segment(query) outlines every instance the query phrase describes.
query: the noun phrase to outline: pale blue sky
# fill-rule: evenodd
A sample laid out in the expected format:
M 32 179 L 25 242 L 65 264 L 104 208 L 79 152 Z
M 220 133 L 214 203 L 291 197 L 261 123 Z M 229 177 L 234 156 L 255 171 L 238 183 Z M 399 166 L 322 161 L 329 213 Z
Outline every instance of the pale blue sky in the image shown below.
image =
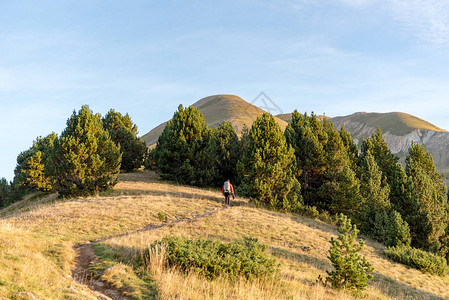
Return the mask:
M 401 111 L 415 115 L 449 131 L 449 71 L 449 0 L 316 0 L 165 1 L 62 1 L 40 1 L 0 0 L 0 176 L 12 180 L 17 154 L 29 148 L 35 138 L 53 132 L 60 133 L 73 110 L 87 103 L 94 111 L 104 115 L 110 108 L 130 114 L 142 135 L 171 116 L 179 104 L 189 105 L 206 96 L 225 93 L 237 95 L 250 102 L 263 90 L 285 112 L 299 110 L 334 116 L 346 115 L 359 111 L 378 112 Z

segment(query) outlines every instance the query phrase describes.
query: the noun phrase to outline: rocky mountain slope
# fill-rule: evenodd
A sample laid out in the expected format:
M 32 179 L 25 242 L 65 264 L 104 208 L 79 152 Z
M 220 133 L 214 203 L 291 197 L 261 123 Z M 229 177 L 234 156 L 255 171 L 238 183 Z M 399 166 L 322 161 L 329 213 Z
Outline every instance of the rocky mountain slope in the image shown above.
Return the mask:
M 371 113 L 360 112 L 347 116 L 337 117 L 330 119 L 338 130 L 344 125 L 353 138 L 355 143 L 360 147 L 363 139 L 372 135 L 379 126 L 382 131 L 385 139 L 389 147 L 393 153 L 404 159 L 412 142 L 417 144 L 424 145 L 425 149 L 431 153 L 438 169 L 447 173 L 449 172 L 449 132 L 438 127 L 426 121 L 411 115 L 399 112 L 385 113 Z

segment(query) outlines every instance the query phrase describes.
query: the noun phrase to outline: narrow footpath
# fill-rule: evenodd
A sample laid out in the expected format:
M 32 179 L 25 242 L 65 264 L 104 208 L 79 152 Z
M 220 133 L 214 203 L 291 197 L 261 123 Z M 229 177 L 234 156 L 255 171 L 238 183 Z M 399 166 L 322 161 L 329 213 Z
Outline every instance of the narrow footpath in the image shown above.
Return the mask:
M 218 209 L 209 210 L 199 215 L 193 217 L 174 220 L 169 222 L 165 222 L 160 224 L 149 224 L 142 228 L 137 230 L 95 239 L 90 242 L 76 245 L 73 247 L 76 254 L 75 259 L 75 265 L 72 271 L 72 276 L 77 282 L 86 286 L 94 293 L 97 298 L 102 300 L 119 299 L 133 299 L 129 297 L 123 296 L 121 292 L 113 287 L 109 286 L 100 280 L 94 278 L 89 270 L 89 266 L 98 262 L 98 258 L 94 252 L 92 246 L 95 244 L 106 241 L 111 239 L 149 231 L 161 228 L 166 226 L 170 226 L 181 223 L 187 223 L 210 216 L 227 208 L 223 207 Z

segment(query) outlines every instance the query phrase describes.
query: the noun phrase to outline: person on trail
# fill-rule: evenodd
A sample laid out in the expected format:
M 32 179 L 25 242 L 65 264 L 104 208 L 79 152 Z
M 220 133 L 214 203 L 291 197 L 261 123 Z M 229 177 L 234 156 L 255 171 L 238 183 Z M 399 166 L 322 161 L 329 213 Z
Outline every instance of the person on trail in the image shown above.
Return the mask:
M 222 188 L 222 192 L 225 197 L 225 206 L 229 207 L 230 205 L 230 195 L 232 194 L 234 200 L 235 198 L 234 190 L 232 185 L 232 183 L 231 185 L 229 178 L 228 180 L 224 182 L 224 184 Z

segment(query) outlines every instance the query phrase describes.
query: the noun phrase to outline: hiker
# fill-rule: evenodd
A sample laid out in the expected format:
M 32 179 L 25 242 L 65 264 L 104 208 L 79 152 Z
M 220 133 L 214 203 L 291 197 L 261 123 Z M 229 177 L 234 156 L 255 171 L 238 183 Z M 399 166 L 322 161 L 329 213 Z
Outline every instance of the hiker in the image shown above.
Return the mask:
M 229 207 L 230 205 L 230 196 L 232 193 L 233 199 L 235 199 L 234 190 L 232 184 L 231 185 L 229 178 L 228 180 L 224 182 L 224 184 L 222 188 L 222 192 L 225 197 L 225 206 Z

